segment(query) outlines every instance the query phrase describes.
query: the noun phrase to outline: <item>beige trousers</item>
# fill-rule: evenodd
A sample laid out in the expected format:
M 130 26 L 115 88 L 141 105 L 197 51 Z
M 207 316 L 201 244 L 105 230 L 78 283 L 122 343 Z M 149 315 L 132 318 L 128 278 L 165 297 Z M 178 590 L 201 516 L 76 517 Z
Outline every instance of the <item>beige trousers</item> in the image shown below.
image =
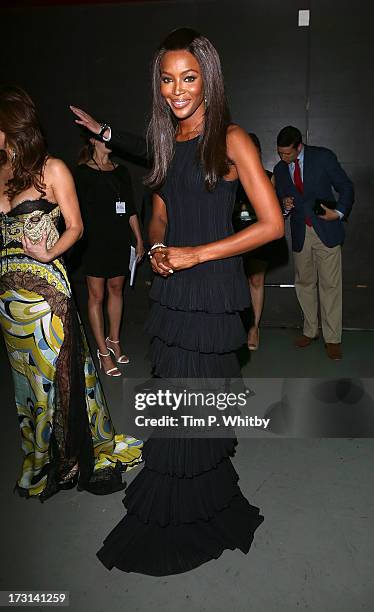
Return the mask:
M 326 343 L 340 343 L 342 328 L 342 280 L 341 257 L 341 246 L 329 247 L 325 246 L 318 236 L 313 228 L 306 225 L 306 232 L 304 245 L 301 252 L 293 252 L 295 272 L 295 288 L 298 300 L 304 315 L 303 334 L 311 338 L 318 335 L 318 294 L 319 292 L 322 332 Z

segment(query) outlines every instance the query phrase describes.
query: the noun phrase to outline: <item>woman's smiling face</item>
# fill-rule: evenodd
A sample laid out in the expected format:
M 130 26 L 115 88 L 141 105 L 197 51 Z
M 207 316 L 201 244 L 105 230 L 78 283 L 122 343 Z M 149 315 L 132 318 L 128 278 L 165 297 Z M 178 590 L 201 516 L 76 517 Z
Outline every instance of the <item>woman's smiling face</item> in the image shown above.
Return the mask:
M 161 94 L 177 119 L 182 120 L 193 116 L 196 111 L 203 105 L 202 110 L 204 110 L 204 85 L 200 66 L 196 58 L 187 50 L 167 51 L 162 58 L 161 62 L 160 89 Z

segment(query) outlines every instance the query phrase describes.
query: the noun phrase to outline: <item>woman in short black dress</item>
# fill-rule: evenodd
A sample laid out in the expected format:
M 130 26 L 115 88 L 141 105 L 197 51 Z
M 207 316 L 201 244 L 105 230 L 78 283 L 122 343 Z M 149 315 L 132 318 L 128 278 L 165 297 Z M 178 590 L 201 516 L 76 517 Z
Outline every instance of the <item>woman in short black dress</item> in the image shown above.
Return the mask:
M 247 342 L 249 350 L 253 351 L 258 349 L 259 343 L 259 326 L 262 314 L 264 302 L 265 275 L 267 270 L 272 262 L 282 259 L 287 251 L 287 244 L 285 238 L 282 238 L 272 241 L 248 252 L 243 255 L 244 266 L 249 285 L 251 297 L 251 302 L 253 313 L 253 319 L 249 328 Z M 240 231 L 257 221 L 256 215 L 243 187 L 239 181 L 236 197 L 233 222 L 236 231 Z M 260 159 L 262 153 L 260 141 L 255 133 L 249 133 L 250 137 L 257 149 Z M 265 169 L 265 171 L 269 179 L 273 182 L 273 173 Z
M 128 356 L 122 354 L 119 337 L 123 306 L 123 290 L 125 278 L 129 271 L 129 264 L 131 240 L 131 229 L 136 239 L 136 254 L 139 260 L 145 252 L 133 198 L 133 194 L 130 175 L 126 167 L 114 163 L 110 158 L 111 151 L 104 143 L 90 137 L 81 152 L 75 175 L 76 186 L 84 224 L 83 259 L 89 295 L 88 304 L 88 313 L 90 322 L 98 347 L 97 354 L 100 365 L 108 376 L 120 376 L 121 373 L 114 363 L 125 364 L 129 362 Z M 106 286 L 108 297 L 107 307 L 109 323 L 109 335 L 105 338 L 104 328 L 103 305 Z

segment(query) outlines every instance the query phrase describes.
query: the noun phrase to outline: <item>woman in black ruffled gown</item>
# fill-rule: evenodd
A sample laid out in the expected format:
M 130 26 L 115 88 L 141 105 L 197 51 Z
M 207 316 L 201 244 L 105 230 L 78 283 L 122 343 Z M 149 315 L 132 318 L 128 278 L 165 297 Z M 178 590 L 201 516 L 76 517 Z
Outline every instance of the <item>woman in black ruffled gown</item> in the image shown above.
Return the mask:
M 150 229 L 151 259 L 156 276 L 151 291 L 154 303 L 146 326 L 152 337 L 151 358 L 155 376 L 164 379 L 188 378 L 213 379 L 241 376 L 235 350 L 247 341 L 239 312 L 249 304 L 249 292 L 240 254 L 284 234 L 283 221 L 273 189 L 260 163 L 257 152 L 245 131 L 229 122 L 218 55 L 209 41 L 188 28 L 171 32 L 154 59 L 153 114 L 149 130 L 150 143 L 153 151 L 153 165 L 147 182 L 155 191 Z M 97 556 L 107 567 L 159 576 L 184 572 L 220 556 L 225 549 L 239 549 L 248 553 L 254 532 L 263 519 L 257 508 L 249 504 L 237 486 L 238 477 L 230 460 L 236 445 L 236 438 L 201 438 L 193 436 L 167 439 L 152 437 L 145 443 L 143 454 L 145 466 L 129 487 L 124 502 L 128 513 L 108 536 Z M 258 224 L 234 235 L 231 221 L 238 176 L 246 189 L 258 215 Z

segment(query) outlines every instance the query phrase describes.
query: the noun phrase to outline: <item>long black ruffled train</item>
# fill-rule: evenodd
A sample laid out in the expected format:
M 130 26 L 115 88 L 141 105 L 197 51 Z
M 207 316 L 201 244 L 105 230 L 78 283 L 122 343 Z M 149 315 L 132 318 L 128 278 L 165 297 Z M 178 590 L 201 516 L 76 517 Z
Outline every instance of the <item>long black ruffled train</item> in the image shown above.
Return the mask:
M 221 555 L 224 550 L 238 548 L 244 553 L 248 552 L 256 529 L 263 520 L 258 508 L 249 504 L 240 491 L 237 474 L 229 458 L 235 454 L 236 438 L 151 438 L 144 444 L 143 455 L 145 466 L 128 488 L 124 502 L 127 514 L 107 537 L 97 556 L 108 569 L 114 568 L 157 576 L 161 576 L 185 572 Z M 156 302 L 152 308 L 146 329 L 154 336 L 151 347 L 151 356 L 156 375 L 171 378 L 201 374 L 204 378 L 238 377 L 240 373 L 234 350 L 246 339 L 238 313 L 227 314 L 178 311 Z M 203 353 L 202 349 L 216 351 Z M 223 352 L 228 346 L 230 352 Z M 157 285 L 151 293 L 156 293 Z

